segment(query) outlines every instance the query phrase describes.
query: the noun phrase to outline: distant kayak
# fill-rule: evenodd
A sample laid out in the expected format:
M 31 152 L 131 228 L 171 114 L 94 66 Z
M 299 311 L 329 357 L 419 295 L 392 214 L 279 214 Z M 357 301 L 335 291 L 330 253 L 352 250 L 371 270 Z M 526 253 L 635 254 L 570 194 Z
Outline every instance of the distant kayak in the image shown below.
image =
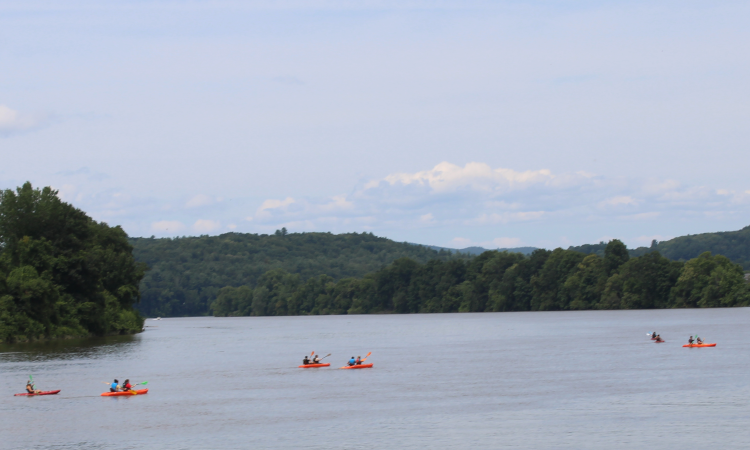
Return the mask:
M 346 366 L 339 368 L 342 369 L 358 369 L 369 368 L 373 367 L 373 363 L 369 363 L 371 364 L 363 364 L 350 366 Z
M 300 368 L 311 368 L 326 367 L 330 366 L 330 363 L 323 363 L 319 364 L 309 364 L 297 366 Z
M 29 396 L 48 395 L 52 395 L 57 394 L 62 390 L 56 390 L 52 391 L 44 391 L 40 393 L 36 394 L 24 393 L 15 394 L 14 396 Z
M 684 347 L 715 347 L 716 345 L 716 343 L 705 343 L 703 344 L 686 344 L 682 346 Z
M 654 343 L 663 343 L 667 341 L 664 340 L 654 340 Z
M 138 390 L 125 391 L 117 392 L 106 392 L 101 394 L 101 396 L 125 396 L 142 395 L 147 393 L 149 389 L 142 389 Z

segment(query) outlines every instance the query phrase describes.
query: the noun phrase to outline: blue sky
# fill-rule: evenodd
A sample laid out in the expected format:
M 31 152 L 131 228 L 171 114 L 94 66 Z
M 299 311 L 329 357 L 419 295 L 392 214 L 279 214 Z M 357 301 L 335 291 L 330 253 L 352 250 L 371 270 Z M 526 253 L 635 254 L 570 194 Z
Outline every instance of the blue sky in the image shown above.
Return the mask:
M 750 224 L 750 183 L 746 174 L 750 157 L 750 4 L 742 2 L 668 1 L 664 2 L 306 1 L 69 1 L 64 4 L 30 1 L 0 2 L 0 188 L 12 188 L 26 181 L 59 189 L 61 196 L 99 220 L 121 225 L 132 236 L 217 234 L 229 231 L 268 233 L 285 225 L 290 231 L 367 231 L 401 241 L 448 246 L 567 246 L 620 237 L 631 247 L 684 234 L 738 229 Z

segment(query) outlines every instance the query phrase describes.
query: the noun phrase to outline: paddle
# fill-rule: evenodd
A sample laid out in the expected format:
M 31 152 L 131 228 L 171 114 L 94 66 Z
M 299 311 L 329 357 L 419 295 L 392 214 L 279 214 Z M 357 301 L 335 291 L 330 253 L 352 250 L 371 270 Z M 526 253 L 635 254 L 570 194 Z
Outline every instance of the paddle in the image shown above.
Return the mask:
M 361 363 L 365 361 L 366 361 L 366 359 L 370 356 L 372 352 L 368 352 L 364 359 L 361 360 Z
M 321 361 L 329 356 L 331 356 L 331 354 L 329 354 L 325 356 L 320 359 L 320 361 Z

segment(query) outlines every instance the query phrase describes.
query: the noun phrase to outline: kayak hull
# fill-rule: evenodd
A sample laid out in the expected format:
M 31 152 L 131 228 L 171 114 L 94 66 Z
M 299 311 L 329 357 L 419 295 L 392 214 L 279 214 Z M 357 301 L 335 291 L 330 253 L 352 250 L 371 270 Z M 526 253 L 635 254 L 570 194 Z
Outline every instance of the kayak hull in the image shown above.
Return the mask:
M 142 389 L 138 390 L 134 390 L 123 392 L 106 392 L 101 394 L 101 396 L 130 396 L 147 394 L 148 390 L 149 389 Z
M 323 363 L 319 364 L 310 364 L 297 366 L 300 368 L 313 368 L 326 367 L 330 366 L 330 363 Z
M 654 343 L 663 343 L 667 341 L 661 340 L 655 340 Z
M 686 344 L 682 346 L 685 347 L 689 347 L 687 348 L 694 347 L 715 347 L 716 345 L 716 343 L 711 343 L 707 344 L 703 343 L 705 344 Z
M 40 393 L 36 394 L 24 393 L 16 394 L 13 396 L 27 396 L 32 397 L 30 396 L 47 395 L 53 395 L 57 394 L 62 390 L 56 390 L 52 391 L 44 391 Z
M 346 366 L 339 368 L 342 369 L 358 369 L 371 368 L 373 367 L 373 363 L 369 363 L 371 364 L 363 364 L 350 366 Z

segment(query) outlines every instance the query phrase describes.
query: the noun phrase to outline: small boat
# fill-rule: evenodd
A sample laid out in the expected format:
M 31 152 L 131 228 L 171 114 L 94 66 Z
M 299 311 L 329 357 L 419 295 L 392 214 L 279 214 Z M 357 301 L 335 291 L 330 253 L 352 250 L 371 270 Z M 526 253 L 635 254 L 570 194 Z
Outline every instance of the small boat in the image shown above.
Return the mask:
M 704 343 L 702 344 L 686 344 L 682 346 L 684 347 L 715 347 L 716 345 L 716 343 Z
M 139 390 L 122 391 L 116 392 L 106 392 L 101 394 L 101 396 L 127 396 L 140 395 L 147 394 L 148 390 L 149 389 L 141 389 Z
M 663 343 L 667 341 L 664 340 L 654 340 L 654 343 Z
M 341 367 L 340 369 L 358 369 L 369 368 L 373 367 L 373 363 L 368 363 L 370 364 L 363 364 L 348 366 Z
M 43 392 L 33 394 L 29 393 L 22 393 L 16 394 L 13 396 L 27 396 L 32 397 L 30 396 L 47 395 L 53 395 L 57 394 L 62 390 L 55 390 L 53 391 L 41 391 Z
M 321 363 L 319 364 L 312 364 L 300 365 L 297 367 L 302 368 L 311 368 L 326 367 L 330 366 L 330 363 Z

